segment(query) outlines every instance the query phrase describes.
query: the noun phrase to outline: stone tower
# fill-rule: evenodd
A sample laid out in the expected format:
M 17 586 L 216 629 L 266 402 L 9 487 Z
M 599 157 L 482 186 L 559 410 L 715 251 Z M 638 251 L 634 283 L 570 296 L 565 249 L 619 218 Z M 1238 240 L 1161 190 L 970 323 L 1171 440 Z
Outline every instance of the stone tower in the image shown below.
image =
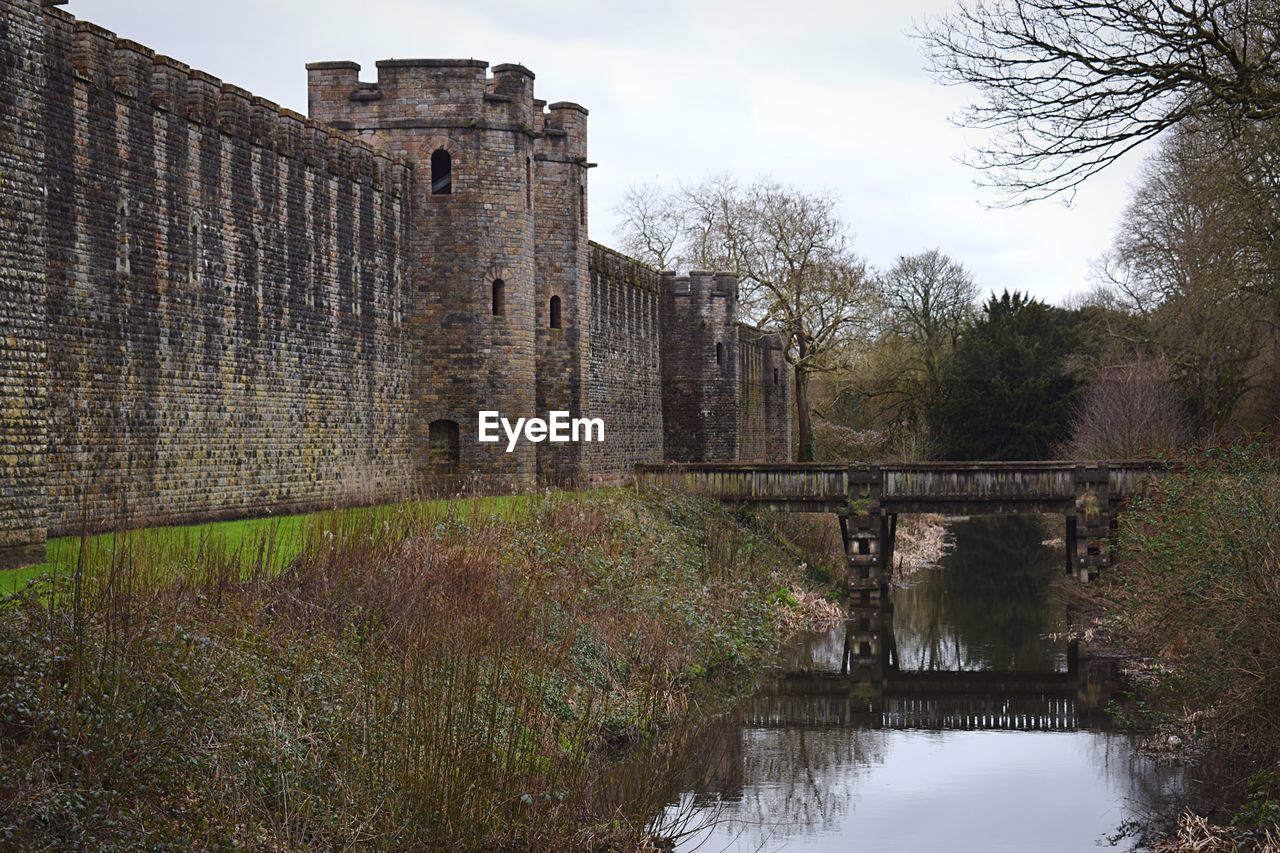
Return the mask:
M 664 446 L 667 459 L 679 462 L 727 462 L 739 459 L 740 362 L 737 317 L 738 304 L 737 281 L 734 275 L 695 271 L 681 278 L 672 273 L 663 273 L 661 328 Z
M 310 117 L 355 133 L 414 166 L 410 244 L 401 254 L 413 291 L 409 320 L 416 371 L 413 395 L 419 415 L 414 441 L 422 483 L 453 489 L 482 483 L 485 490 L 526 489 L 537 485 L 537 446 L 523 441 L 509 454 L 505 442 L 478 443 L 478 411 L 495 409 L 512 420 L 537 414 L 537 345 L 546 307 L 535 269 L 535 207 L 542 194 L 536 183 L 536 136 L 543 119 L 533 97 L 533 73 L 519 65 L 498 65 L 488 75 L 483 60 L 399 59 L 378 62 L 376 83 L 361 82 L 357 63 L 324 62 L 307 65 Z M 546 121 L 553 129 L 566 124 L 579 132 L 557 109 Z
M 574 418 L 584 416 L 587 394 L 590 318 L 589 245 L 587 219 L 587 111 L 576 103 L 552 103 L 544 115 L 539 105 L 537 139 L 532 167 L 535 178 L 537 309 L 537 411 L 569 411 Z M 538 481 L 544 485 L 571 486 L 586 484 L 585 447 L 579 443 L 559 444 L 537 444 Z

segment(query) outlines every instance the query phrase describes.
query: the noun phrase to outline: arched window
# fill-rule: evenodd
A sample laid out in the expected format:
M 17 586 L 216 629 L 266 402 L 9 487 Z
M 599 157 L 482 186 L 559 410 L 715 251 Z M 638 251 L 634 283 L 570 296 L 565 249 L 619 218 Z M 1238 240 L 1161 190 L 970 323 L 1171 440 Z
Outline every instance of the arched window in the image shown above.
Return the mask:
M 429 460 L 433 469 L 438 473 L 451 473 L 456 467 L 460 458 L 459 426 L 457 422 L 445 419 L 440 419 L 429 423 Z
M 436 195 L 447 195 L 452 193 L 452 166 L 450 153 L 444 149 L 436 149 L 431 156 L 431 194 Z
M 715 350 L 716 356 L 716 362 L 719 366 L 723 364 L 723 344 L 717 341 Z
M 505 315 L 505 282 L 501 279 L 495 279 L 492 284 L 492 316 L 501 316 Z
M 557 329 L 562 328 L 561 309 L 561 300 L 560 296 L 556 295 L 550 298 L 549 313 L 549 327 Z

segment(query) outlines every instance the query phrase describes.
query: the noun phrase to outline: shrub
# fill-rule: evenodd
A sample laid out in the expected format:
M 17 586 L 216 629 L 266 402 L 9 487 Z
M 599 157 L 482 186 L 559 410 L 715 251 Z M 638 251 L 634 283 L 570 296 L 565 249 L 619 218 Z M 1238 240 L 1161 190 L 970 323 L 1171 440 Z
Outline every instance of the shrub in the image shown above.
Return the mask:
M 1280 554 L 1280 460 L 1262 448 L 1242 447 L 1200 454 L 1186 459 L 1121 518 L 1120 556 L 1108 589 L 1111 618 L 1121 640 L 1150 660 L 1154 680 L 1151 692 L 1158 709 L 1173 713 L 1202 744 L 1227 756 L 1238 781 L 1255 771 L 1274 771 L 1280 758 Z M 1236 797 L 1258 796 L 1258 792 L 1235 792 Z

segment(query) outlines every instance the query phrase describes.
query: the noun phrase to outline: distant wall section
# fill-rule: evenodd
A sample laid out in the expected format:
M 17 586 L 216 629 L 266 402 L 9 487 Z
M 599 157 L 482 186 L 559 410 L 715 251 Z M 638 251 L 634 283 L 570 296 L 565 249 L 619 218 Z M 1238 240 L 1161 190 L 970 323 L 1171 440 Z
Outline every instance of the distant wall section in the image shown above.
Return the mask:
M 590 247 L 590 319 L 587 416 L 604 418 L 606 425 L 605 442 L 588 445 L 590 470 L 594 484 L 614 485 L 631 481 L 635 464 L 660 462 L 664 459 L 660 327 L 660 274 L 633 259 L 593 242 Z
M 791 376 L 785 360 L 783 338 L 775 333 L 765 333 L 748 324 L 740 323 L 737 330 L 738 336 L 739 379 L 738 462 L 790 461 Z

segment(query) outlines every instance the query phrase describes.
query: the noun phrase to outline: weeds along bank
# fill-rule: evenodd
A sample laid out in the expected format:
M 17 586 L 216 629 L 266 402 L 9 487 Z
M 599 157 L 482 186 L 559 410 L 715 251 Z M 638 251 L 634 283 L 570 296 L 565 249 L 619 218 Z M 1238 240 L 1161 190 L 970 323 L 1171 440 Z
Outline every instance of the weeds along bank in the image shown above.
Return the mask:
M 1161 741 L 1204 758 L 1206 808 L 1218 829 L 1196 820 L 1183 820 L 1184 849 L 1235 849 L 1237 840 L 1248 850 L 1280 822 L 1280 458 L 1259 448 L 1234 448 L 1187 458 L 1121 518 L 1120 556 L 1103 589 L 1107 607 L 1106 628 L 1138 658 L 1134 680 L 1139 695 L 1144 698 L 1147 718 L 1139 721 L 1157 727 Z M 1217 832 L 1222 846 L 1200 846 L 1206 832 Z
M 78 570 L 2 600 L 0 619 L 0 848 L 152 847 L 286 849 L 360 847 L 391 849 L 628 849 L 641 843 L 683 755 L 661 732 L 688 711 L 690 694 L 720 674 L 738 674 L 770 652 L 805 583 L 802 555 L 765 521 L 739 521 L 716 507 L 676 498 L 640 499 L 627 492 L 536 498 L 501 513 L 461 516 L 426 504 L 318 517 L 308 522 L 300 555 L 283 571 L 271 571 L 270 543 L 230 550 L 199 542 L 182 556 L 144 536 L 83 559 Z

